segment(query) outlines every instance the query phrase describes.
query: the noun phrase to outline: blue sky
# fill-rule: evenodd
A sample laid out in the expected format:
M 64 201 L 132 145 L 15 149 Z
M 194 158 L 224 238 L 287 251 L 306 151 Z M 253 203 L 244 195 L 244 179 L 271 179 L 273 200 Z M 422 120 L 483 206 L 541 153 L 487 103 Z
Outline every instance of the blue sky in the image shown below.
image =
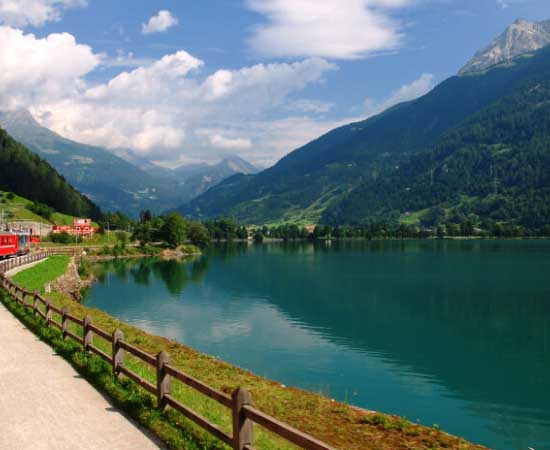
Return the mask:
M 0 93 L 0 108 L 28 108 L 41 123 L 73 139 L 114 149 L 118 153 L 134 153 L 168 167 L 199 160 L 214 161 L 226 154 L 238 154 L 261 165 L 269 165 L 301 144 L 338 125 L 361 119 L 398 101 L 416 97 L 458 71 L 476 51 L 484 47 L 517 18 L 536 20 L 550 19 L 549 0 L 247 0 L 159 1 L 117 0 L 0 0 L 0 27 L 12 58 L 0 57 Z M 32 81 L 23 78 L 32 71 Z

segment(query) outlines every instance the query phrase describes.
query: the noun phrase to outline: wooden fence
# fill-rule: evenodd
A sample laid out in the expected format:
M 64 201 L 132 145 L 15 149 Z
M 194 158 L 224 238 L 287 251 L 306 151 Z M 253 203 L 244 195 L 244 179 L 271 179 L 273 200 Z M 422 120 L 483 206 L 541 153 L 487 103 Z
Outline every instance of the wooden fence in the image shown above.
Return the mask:
M 239 387 L 230 395 L 211 387 L 199 380 L 171 366 L 169 355 L 164 350 L 156 355 L 152 355 L 124 341 L 124 333 L 117 329 L 113 333 L 109 333 L 94 325 L 90 316 L 79 318 L 71 315 L 68 307 L 59 308 L 36 292 L 31 292 L 20 287 L 3 273 L 14 268 L 14 264 L 23 265 L 48 257 L 48 253 L 40 253 L 0 262 L 0 283 L 4 288 L 18 303 L 31 310 L 44 320 L 45 326 L 58 328 L 63 334 L 63 339 L 71 339 L 83 346 L 84 351 L 91 352 L 110 364 L 114 375 L 118 377 L 124 375 L 155 396 L 160 411 L 170 407 L 178 411 L 199 426 L 235 450 L 255 450 L 253 443 L 253 425 L 257 424 L 303 449 L 310 450 L 334 450 L 330 446 L 260 411 L 253 406 L 251 392 Z M 224 430 L 177 400 L 172 395 L 172 381 L 178 381 L 226 407 L 232 415 L 232 435 Z M 125 364 L 125 353 L 130 354 L 149 365 L 156 371 L 156 383 L 152 383 L 131 370 Z M 93 344 L 94 335 L 110 343 L 112 355 L 106 353 Z M 71 322 L 82 328 L 82 337 L 69 330 Z M 53 312 L 60 316 L 61 321 L 54 320 Z M 45 312 L 40 309 L 40 305 L 45 306 Z
M 26 255 L 11 258 L 0 261 L 0 274 L 6 272 L 16 268 L 20 266 L 28 264 L 42 260 L 49 256 L 50 252 L 46 251 L 36 253 L 30 253 Z

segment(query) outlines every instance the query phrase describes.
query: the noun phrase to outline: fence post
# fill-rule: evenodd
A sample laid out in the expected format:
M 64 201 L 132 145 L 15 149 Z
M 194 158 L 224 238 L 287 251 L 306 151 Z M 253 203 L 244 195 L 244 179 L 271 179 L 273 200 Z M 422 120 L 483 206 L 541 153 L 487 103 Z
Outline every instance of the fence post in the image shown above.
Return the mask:
M 49 327 L 52 315 L 52 312 L 50 306 L 50 301 L 48 300 L 46 300 L 46 327 Z
M 92 345 L 93 341 L 93 333 L 91 329 L 90 330 L 90 326 L 92 323 L 92 318 L 89 314 L 84 317 L 84 328 L 83 332 L 84 336 L 84 342 L 83 346 L 85 351 L 88 351 L 90 345 Z
M 39 291 L 37 290 L 34 291 L 34 296 L 33 307 L 34 315 L 36 316 L 38 315 L 39 299 L 38 301 Z
M 117 329 L 113 332 L 112 337 L 112 368 L 114 376 L 118 378 L 119 372 L 119 366 L 124 366 L 124 358 L 125 354 L 124 350 L 120 348 L 119 342 L 124 341 L 124 335 L 122 331 Z
M 69 312 L 69 309 L 66 305 L 62 310 L 62 329 L 63 339 L 64 339 L 68 338 L 67 337 L 66 331 L 67 333 L 69 326 L 69 321 L 66 316 Z
M 251 405 L 252 401 L 252 396 L 250 392 L 240 387 L 232 393 L 233 437 L 233 450 L 243 450 L 245 446 L 249 445 L 252 446 L 253 442 L 253 423 L 251 420 L 247 419 L 242 408 L 246 405 Z
M 167 407 L 165 396 L 171 394 L 171 381 L 169 375 L 167 374 L 165 366 L 170 363 L 170 359 L 169 354 L 165 351 L 161 351 L 157 356 L 157 407 L 159 410 L 163 410 Z

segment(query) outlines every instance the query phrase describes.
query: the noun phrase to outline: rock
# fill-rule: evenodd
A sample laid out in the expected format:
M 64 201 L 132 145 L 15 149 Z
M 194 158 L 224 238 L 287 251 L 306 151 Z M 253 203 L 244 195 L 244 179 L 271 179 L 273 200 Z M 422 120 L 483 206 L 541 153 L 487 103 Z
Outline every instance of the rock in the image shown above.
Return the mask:
M 539 22 L 532 22 L 525 20 L 519 19 L 507 28 L 504 33 L 491 42 L 489 46 L 475 55 L 473 59 L 469 62 L 460 70 L 459 75 L 465 75 L 483 71 L 491 67 L 521 55 L 538 50 L 550 44 L 550 20 Z
M 81 292 L 82 288 L 88 287 L 93 283 L 93 279 L 82 280 L 78 272 L 78 265 L 74 256 L 70 261 L 65 274 L 55 280 L 51 284 L 51 288 L 56 291 L 63 293 L 71 297 L 76 301 L 80 301 L 82 297 Z

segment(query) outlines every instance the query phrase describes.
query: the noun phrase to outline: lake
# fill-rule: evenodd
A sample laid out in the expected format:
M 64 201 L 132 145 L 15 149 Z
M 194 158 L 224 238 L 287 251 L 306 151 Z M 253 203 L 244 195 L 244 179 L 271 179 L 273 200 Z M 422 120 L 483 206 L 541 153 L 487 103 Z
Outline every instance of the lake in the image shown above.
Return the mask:
M 311 390 L 365 408 L 403 416 L 427 425 L 437 424 L 444 430 L 496 449 L 550 449 L 550 241 L 395 241 L 311 243 L 236 244 L 215 246 L 201 257 L 187 262 L 163 261 L 155 259 L 101 262 L 102 276 L 85 297 L 85 303 L 152 333 L 170 338 L 282 383 Z

